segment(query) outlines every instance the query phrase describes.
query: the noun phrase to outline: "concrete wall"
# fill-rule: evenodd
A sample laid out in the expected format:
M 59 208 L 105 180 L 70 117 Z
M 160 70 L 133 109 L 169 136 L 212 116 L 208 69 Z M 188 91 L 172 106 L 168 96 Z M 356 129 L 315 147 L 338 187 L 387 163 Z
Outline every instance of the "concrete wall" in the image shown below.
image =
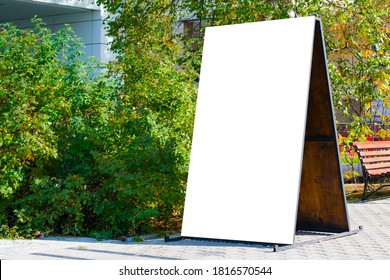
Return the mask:
M 34 7 L 34 13 L 45 22 L 50 29 L 55 32 L 64 27 L 65 24 L 69 24 L 75 31 L 78 36 L 82 38 L 86 48 L 86 57 L 93 56 L 104 63 L 114 59 L 114 55 L 109 50 L 108 44 L 111 40 L 106 34 L 103 20 L 107 14 L 91 0 L 85 0 L 81 1 L 75 0 L 17 0 L 9 5 L 13 5 L 12 12 L 15 18 L 12 22 L 20 28 L 28 28 L 32 26 L 31 19 L 35 16 L 24 11 L 22 20 L 20 17 L 21 13 L 17 12 L 18 8 L 21 10 L 27 7 Z M 53 14 L 49 13 L 53 10 Z M 5 5 L 1 7 L 7 7 Z
M 99 10 L 99 8 L 95 3 L 95 1 L 91 0 L 17 0 L 15 1 L 24 2 L 36 2 L 53 5 L 60 5 L 73 7 L 84 8 Z
M 93 56 L 103 62 L 108 62 L 114 58 L 113 54 L 109 50 L 108 44 L 110 40 L 105 34 L 102 11 L 88 11 L 58 16 L 48 17 L 44 17 L 43 20 L 52 31 L 55 32 L 62 28 L 68 23 L 74 30 L 77 35 L 82 38 L 86 48 L 86 57 Z M 21 28 L 26 28 L 31 27 L 31 19 L 23 20 L 14 21 L 14 24 Z

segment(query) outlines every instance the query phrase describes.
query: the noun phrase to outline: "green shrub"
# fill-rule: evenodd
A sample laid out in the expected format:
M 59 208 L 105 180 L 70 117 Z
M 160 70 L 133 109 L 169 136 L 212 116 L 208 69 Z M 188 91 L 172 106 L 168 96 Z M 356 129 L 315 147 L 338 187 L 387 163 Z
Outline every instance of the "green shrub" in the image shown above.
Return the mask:
M 121 82 L 107 76 L 104 67 L 91 60 L 85 61 L 83 57 L 83 46 L 68 26 L 53 34 L 40 20 L 34 19 L 35 27 L 30 30 L 21 30 L 10 24 L 0 25 L 0 154 L 0 237 L 31 237 L 44 233 L 87 235 L 104 238 L 162 230 L 179 224 L 171 222 L 173 216 L 180 219 L 184 198 L 194 106 L 194 86 L 183 84 L 184 75 L 172 65 L 159 67 L 153 70 L 154 79 L 147 78 L 134 85 L 132 95 L 125 91 Z M 163 84 L 168 78 L 179 82 Z

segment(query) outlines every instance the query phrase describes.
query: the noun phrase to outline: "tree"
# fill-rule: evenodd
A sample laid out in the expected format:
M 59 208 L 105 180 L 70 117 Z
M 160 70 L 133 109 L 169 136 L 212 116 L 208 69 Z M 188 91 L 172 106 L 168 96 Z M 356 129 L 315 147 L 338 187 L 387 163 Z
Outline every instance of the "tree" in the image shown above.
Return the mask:
M 122 112 L 116 121 L 124 127 L 121 140 L 115 142 L 117 153 L 113 153 L 103 160 L 118 164 L 104 170 L 111 170 L 111 174 L 107 174 L 106 183 L 116 190 L 123 200 L 133 197 L 134 204 L 127 208 L 127 215 L 122 215 L 123 224 L 127 218 L 134 224 L 130 232 L 136 231 L 138 220 L 146 229 L 152 220 L 168 223 L 171 216 L 180 215 L 183 207 L 194 116 L 196 92 L 196 73 L 180 61 L 183 55 L 183 48 L 176 30 L 180 11 L 178 1 L 158 0 L 160 1 L 96 1 L 105 6 L 110 15 L 107 21 L 108 35 L 112 36 L 111 50 L 116 53 L 116 60 L 109 65 L 110 75 L 121 82 L 117 92 L 121 99 Z M 111 175 L 119 172 L 129 175 L 118 178 Z
M 390 89 L 389 85 L 390 63 L 389 49 L 390 45 L 389 27 L 390 27 L 388 12 L 390 5 L 390 1 L 362 0 L 357 0 L 352 2 L 344 1 L 327 1 L 327 13 L 324 13 L 324 19 L 327 32 L 327 44 L 330 61 L 329 65 L 332 83 L 333 94 L 336 108 L 342 111 L 349 124 L 349 135 L 347 142 L 355 140 L 361 140 L 379 131 L 375 124 L 380 122 L 383 126 L 379 130 L 380 136 L 387 136 L 389 114 L 384 109 L 389 107 L 389 99 Z M 384 106 L 375 106 L 378 102 Z
M 109 69 L 114 78 L 105 76 L 104 66 L 90 61 L 83 61 L 82 45 L 69 26 L 53 34 L 40 20 L 34 19 L 35 29 L 21 30 L 10 24 L 2 25 L 0 35 L 0 101 L 3 105 L 0 109 L 0 157 L 1 161 L 0 180 L 1 197 L 0 206 L 0 236 L 33 236 L 39 233 L 83 234 L 109 238 L 125 235 L 177 227 L 183 203 L 193 119 L 195 79 L 193 74 L 181 71 L 173 61 L 177 50 L 173 41 L 166 40 L 159 48 L 160 55 L 144 52 L 134 62 L 124 55 L 122 60 L 131 62 L 123 72 L 118 66 L 121 61 L 120 55 L 117 63 Z M 144 47 L 156 38 L 145 38 Z M 155 27 L 159 33 L 161 27 L 158 22 Z
M 38 231 L 56 231 L 60 224 L 65 228 L 64 232 L 80 232 L 85 214 L 82 209 L 89 198 L 88 194 L 83 192 L 87 181 L 94 177 L 88 170 L 76 171 L 80 164 L 69 167 L 71 157 L 76 162 L 86 163 L 81 158 L 88 148 L 85 136 L 103 122 L 111 103 L 113 91 L 109 91 L 109 82 L 101 79 L 97 65 L 91 61 L 83 61 L 82 45 L 71 28 L 65 27 L 53 34 L 40 19 L 33 19 L 33 28 L 22 30 L 11 24 L 2 24 L 0 28 L 0 196 L 0 220 L 2 224 L 0 234 L 23 235 L 34 235 Z
M 57 144 L 58 136 L 57 132 L 66 126 L 71 108 L 71 104 L 68 99 L 72 90 L 72 86 L 68 84 L 66 77 L 71 78 L 78 65 L 76 59 L 79 55 L 79 41 L 72 36 L 70 29 L 64 29 L 53 35 L 50 30 L 44 27 L 40 20 L 34 18 L 35 28 L 28 30 L 21 30 L 10 24 L 1 25 L 0 31 L 0 131 L 0 196 L 4 198 L 11 196 L 25 183 L 29 180 L 29 173 L 35 172 L 53 159 L 58 158 L 59 148 Z M 72 44 L 73 52 L 69 55 L 70 44 Z

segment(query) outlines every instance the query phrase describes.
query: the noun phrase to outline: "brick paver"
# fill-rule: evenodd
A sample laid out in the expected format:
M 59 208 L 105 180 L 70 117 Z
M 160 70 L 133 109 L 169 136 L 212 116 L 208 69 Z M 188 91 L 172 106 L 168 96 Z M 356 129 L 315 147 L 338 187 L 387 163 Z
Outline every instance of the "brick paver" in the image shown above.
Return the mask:
M 351 229 L 356 229 L 363 225 L 363 231 L 353 235 L 290 249 L 283 251 L 273 252 L 272 247 L 265 246 L 193 240 L 184 240 L 166 243 L 161 238 L 138 243 L 124 243 L 120 241 L 110 240 L 101 242 L 88 238 L 61 238 L 53 237 L 30 240 L 0 240 L 0 259 L 16 259 L 23 260 L 27 259 L 48 260 L 52 259 L 89 260 L 117 260 L 122 259 L 151 260 L 155 259 L 162 260 L 223 260 L 227 259 L 242 260 L 268 259 L 273 260 L 283 260 L 287 259 L 302 260 L 310 259 L 315 260 L 329 259 L 340 260 L 390 260 L 390 198 L 380 200 L 355 203 L 348 203 L 349 214 Z M 317 235 L 297 234 L 295 243 L 317 238 Z

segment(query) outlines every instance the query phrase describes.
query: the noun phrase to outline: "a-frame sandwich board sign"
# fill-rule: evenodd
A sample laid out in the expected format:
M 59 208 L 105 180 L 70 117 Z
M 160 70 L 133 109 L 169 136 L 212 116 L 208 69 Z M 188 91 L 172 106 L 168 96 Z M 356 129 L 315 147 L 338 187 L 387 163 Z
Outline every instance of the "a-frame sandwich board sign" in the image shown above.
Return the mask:
M 279 244 L 294 244 L 296 229 L 336 232 L 349 231 L 349 225 L 338 148 L 321 21 L 314 17 L 299 18 L 213 27 L 206 28 L 189 171 L 181 236 L 185 237 Z

